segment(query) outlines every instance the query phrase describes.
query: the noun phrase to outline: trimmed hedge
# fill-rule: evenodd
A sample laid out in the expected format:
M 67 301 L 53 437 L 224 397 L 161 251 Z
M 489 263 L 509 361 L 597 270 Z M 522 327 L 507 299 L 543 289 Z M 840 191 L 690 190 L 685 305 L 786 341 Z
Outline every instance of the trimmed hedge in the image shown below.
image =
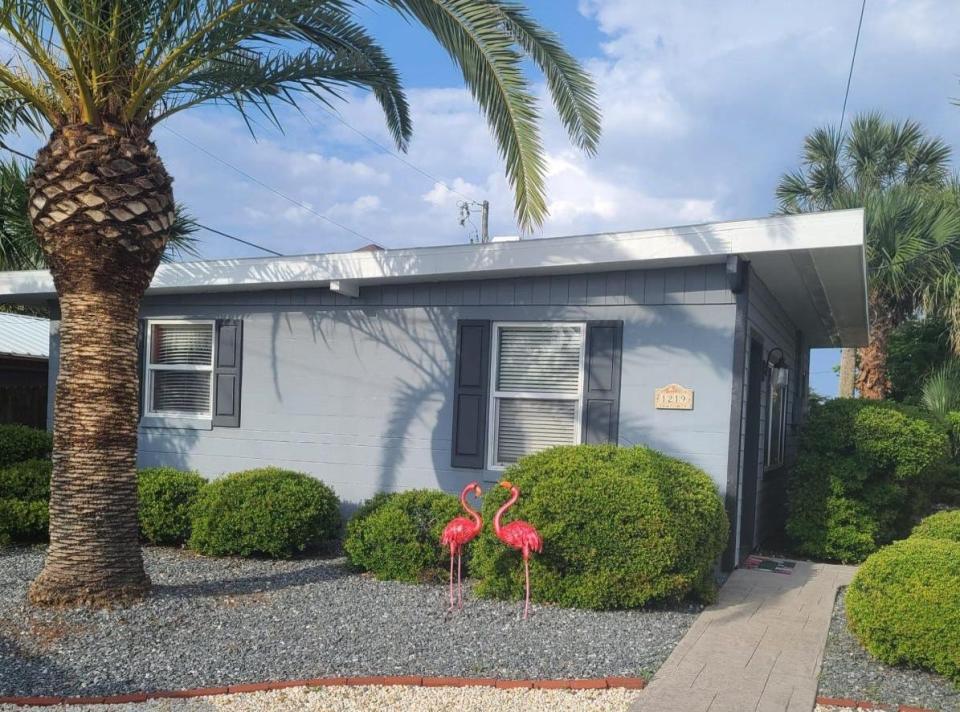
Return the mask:
M 48 522 L 48 505 L 52 464 L 47 460 L 27 460 L 0 469 L 0 543 L 41 541 L 47 538 Z
M 592 609 L 619 609 L 640 607 L 653 600 L 682 598 L 692 593 L 707 601 L 716 593 L 712 570 L 727 541 L 728 523 L 722 501 L 710 477 L 692 465 L 644 447 L 619 448 L 612 445 L 579 445 L 554 448 L 523 458 L 505 471 L 505 478 L 517 485 L 522 496 L 503 521 L 521 519 L 531 522 L 544 538 L 544 551 L 531 559 L 531 597 L 536 601 Z M 523 569 L 519 553 L 502 545 L 493 535 L 492 524 L 495 512 L 510 495 L 504 488 L 495 488 L 486 495 L 483 510 L 485 530 L 473 548 L 472 571 L 479 580 L 477 594 L 497 598 L 517 598 L 523 596 Z
M 2 424 L 0 428 L 0 468 L 24 461 L 49 458 L 52 450 L 52 436 L 47 431 L 16 424 Z
M 181 545 L 189 539 L 191 529 L 190 510 L 200 492 L 206 484 L 206 480 L 195 472 L 185 472 L 167 467 L 144 468 L 138 471 L 138 496 L 139 502 L 138 513 L 139 525 L 142 538 L 153 544 Z
M 413 490 L 400 493 L 381 493 L 366 501 L 347 524 L 347 534 L 343 545 L 349 562 L 354 568 L 373 573 L 379 580 L 395 580 L 413 582 L 445 580 L 449 573 L 449 551 L 440 545 L 440 536 L 447 522 L 462 513 L 458 498 L 445 492 L 433 490 Z M 465 563 L 471 547 L 467 547 L 463 554 Z
M 198 553 L 215 556 L 243 556 L 260 555 L 275 558 L 286 558 L 334 539 L 340 529 L 339 500 L 331 489 L 321 482 L 303 473 L 269 467 L 230 474 L 210 483 L 200 491 L 191 510 L 192 530 L 188 545 Z
M 914 528 L 911 534 L 911 538 L 943 539 L 960 543 L 960 510 L 951 510 L 936 513 L 925 518 Z
M 927 510 L 933 489 L 949 470 L 950 438 L 946 426 L 917 408 L 884 402 L 850 399 L 836 399 L 813 405 L 802 435 L 797 463 L 791 470 L 788 492 L 789 513 L 785 529 L 796 550 L 811 557 L 857 563 L 881 546 L 905 535 L 918 515 Z
M 880 550 L 869 557 L 860 567 L 846 593 L 846 607 L 850 628 L 872 655 L 887 664 L 915 666 L 938 672 L 960 685 L 960 542 L 912 537 Z

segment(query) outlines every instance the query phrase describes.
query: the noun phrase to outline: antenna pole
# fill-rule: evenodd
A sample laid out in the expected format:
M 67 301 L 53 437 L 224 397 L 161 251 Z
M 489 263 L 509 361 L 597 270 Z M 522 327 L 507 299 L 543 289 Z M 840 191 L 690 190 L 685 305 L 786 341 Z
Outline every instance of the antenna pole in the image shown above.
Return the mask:
M 481 202 L 481 243 L 487 243 L 490 241 L 489 230 L 489 201 L 485 200 Z

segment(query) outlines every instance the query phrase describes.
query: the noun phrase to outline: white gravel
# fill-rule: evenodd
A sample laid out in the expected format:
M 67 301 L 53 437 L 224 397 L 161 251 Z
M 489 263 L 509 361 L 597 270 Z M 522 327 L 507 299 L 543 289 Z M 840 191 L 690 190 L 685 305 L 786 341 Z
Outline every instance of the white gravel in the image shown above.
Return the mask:
M 205 558 L 172 549 L 146 548 L 144 557 L 155 588 L 149 599 L 128 608 L 93 612 L 38 610 L 25 605 L 26 588 L 42 567 L 43 547 L 0 549 L 0 695 L 44 695 L 89 696 L 331 676 L 406 675 L 517 678 L 593 678 L 609 676 L 651 677 L 695 619 L 699 607 L 615 612 L 597 612 L 536 606 L 529 621 L 518 621 L 519 603 L 468 599 L 464 612 L 446 615 L 446 587 L 382 582 L 347 571 L 342 561 L 322 558 L 280 561 Z
M 143 703 L 119 705 L 60 706 L 43 708 L 71 712 L 211 712 L 218 709 L 227 712 L 277 712 L 306 710 L 320 712 L 362 712 L 389 710 L 419 712 L 487 712 L 494 709 L 500 712 L 527 712 L 534 710 L 557 712 L 626 712 L 640 691 L 620 689 L 571 691 L 555 690 L 503 690 L 482 687 L 448 688 L 356 686 L 352 687 L 290 688 L 278 691 L 216 696 L 183 700 L 153 700 Z M 1 712 L 23 712 L 24 708 L 0 704 Z

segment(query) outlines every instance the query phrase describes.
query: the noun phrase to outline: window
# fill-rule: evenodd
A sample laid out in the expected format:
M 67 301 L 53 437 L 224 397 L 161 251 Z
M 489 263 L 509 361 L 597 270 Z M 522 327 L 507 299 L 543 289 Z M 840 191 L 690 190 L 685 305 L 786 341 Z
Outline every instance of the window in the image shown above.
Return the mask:
M 584 337 L 584 324 L 494 324 L 494 333 L 490 420 L 492 435 L 488 460 L 492 467 L 501 467 L 516 462 L 520 457 L 556 445 L 579 443 L 581 425 Z
M 148 321 L 146 352 L 146 370 L 144 384 L 145 410 L 148 415 L 202 418 L 212 418 L 212 381 L 214 358 L 214 321 Z
M 786 418 L 787 412 L 786 403 L 788 390 L 789 372 L 787 368 L 781 364 L 768 364 L 769 397 L 767 407 L 767 442 L 765 464 L 766 468 L 772 468 L 782 465 L 784 460 L 786 432 Z

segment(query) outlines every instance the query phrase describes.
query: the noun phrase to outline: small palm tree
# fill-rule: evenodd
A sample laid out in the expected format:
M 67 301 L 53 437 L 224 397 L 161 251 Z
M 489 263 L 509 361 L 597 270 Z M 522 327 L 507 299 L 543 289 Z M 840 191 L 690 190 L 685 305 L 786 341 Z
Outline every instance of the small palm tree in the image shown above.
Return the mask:
M 869 275 L 870 343 L 860 351 L 860 366 L 855 385 L 863 397 L 883 398 L 890 387 L 886 375 L 886 343 L 893 328 L 915 311 L 934 284 L 947 291 L 944 275 L 952 273 L 960 222 L 955 202 L 948 195 L 950 147 L 939 138 L 927 136 L 917 122 L 891 122 L 874 112 L 856 117 L 844 136 L 830 128 L 818 128 L 805 139 L 802 169 L 782 176 L 776 191 L 782 213 L 810 212 L 864 206 L 866 214 L 866 250 Z M 854 350 L 844 349 L 841 366 L 841 383 L 853 384 Z
M 50 543 L 44 569 L 31 587 L 30 600 L 43 604 L 105 601 L 140 596 L 149 588 L 137 540 L 135 464 L 138 384 L 136 340 L 139 303 L 169 240 L 175 218 L 171 180 L 149 136 L 154 124 L 200 104 L 221 104 L 237 110 L 250 124 L 256 117 L 277 123 L 276 107 L 315 99 L 328 104 L 352 87 L 371 91 L 385 113 L 386 123 L 398 147 L 405 149 L 413 127 L 399 76 L 387 55 L 351 13 L 372 1 L 423 25 L 449 53 L 489 123 L 515 193 L 517 219 L 525 231 L 545 217 L 544 156 L 538 130 L 539 112 L 523 63 L 528 58 L 543 71 L 550 94 L 572 141 L 588 153 L 595 151 L 600 129 L 593 83 L 553 34 L 541 28 L 518 3 L 499 0 L 0 0 L 0 39 L 14 48 L 15 60 L 0 66 L 0 128 L 50 127 L 49 139 L 39 152 L 28 182 L 30 220 L 57 289 L 62 317 L 59 373 L 54 412 L 54 460 L 50 504 Z
M 941 418 L 946 418 L 950 412 L 960 411 L 960 362 L 954 360 L 948 362 L 932 373 L 923 383 L 921 399 L 921 403 L 927 410 Z

